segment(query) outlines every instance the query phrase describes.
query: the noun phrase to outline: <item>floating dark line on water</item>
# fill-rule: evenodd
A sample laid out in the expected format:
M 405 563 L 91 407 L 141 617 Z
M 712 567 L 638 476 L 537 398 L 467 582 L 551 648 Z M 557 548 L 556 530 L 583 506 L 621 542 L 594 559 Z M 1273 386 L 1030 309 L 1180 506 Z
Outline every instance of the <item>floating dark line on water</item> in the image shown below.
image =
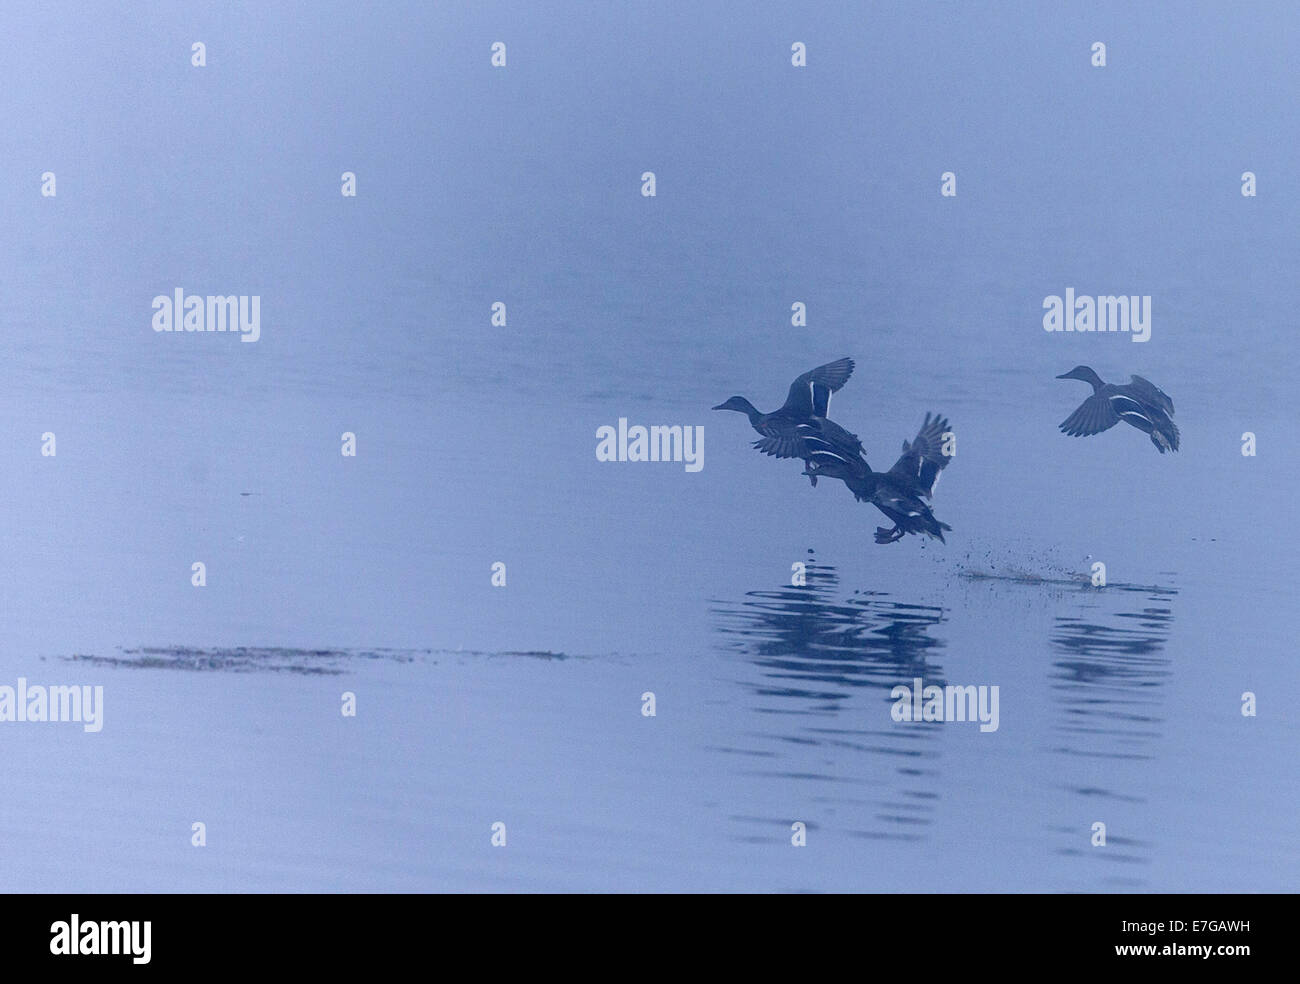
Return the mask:
M 133 669 L 157 669 L 246 673 L 251 672 L 283 672 L 307 675 L 342 675 L 352 671 L 352 665 L 359 660 L 383 660 L 399 663 L 412 663 L 418 659 L 440 656 L 465 656 L 494 658 L 519 657 L 551 661 L 595 658 L 549 650 L 520 650 L 498 651 L 455 649 L 331 648 L 149 646 L 118 649 L 115 655 L 78 653 L 60 658 L 70 661 Z
M 144 668 L 201 671 L 236 672 L 285 672 L 306 675 L 339 675 L 348 672 L 344 664 L 359 659 L 381 659 L 399 662 L 412 662 L 419 653 L 429 651 L 381 649 L 302 649 L 290 647 L 227 647 L 150 646 L 130 648 L 119 648 L 116 655 L 79 653 L 64 657 L 68 660 L 106 666 L 140 669 Z
M 1103 586 L 1094 587 L 1088 575 L 1080 573 L 1077 577 L 1068 578 L 1043 576 L 1027 572 L 1018 572 L 1003 574 L 974 570 L 957 571 L 958 576 L 971 581 L 996 581 L 1035 586 L 1058 586 L 1082 588 L 1097 592 L 1118 591 L 1161 594 L 1173 596 L 1178 594 L 1177 589 L 1154 585 L 1146 585 L 1115 582 L 1109 582 Z

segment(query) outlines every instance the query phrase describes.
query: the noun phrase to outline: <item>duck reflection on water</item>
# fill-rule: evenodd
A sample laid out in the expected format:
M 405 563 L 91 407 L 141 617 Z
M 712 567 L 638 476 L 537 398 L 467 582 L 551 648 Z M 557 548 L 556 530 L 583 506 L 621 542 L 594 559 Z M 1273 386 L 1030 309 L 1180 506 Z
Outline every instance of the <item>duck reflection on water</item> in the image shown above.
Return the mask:
M 774 784 L 784 798 L 801 785 L 812 784 L 800 796 L 819 811 L 811 823 L 835 823 L 850 837 L 875 840 L 920 841 L 932 823 L 944 788 L 938 769 L 937 723 L 898 724 L 890 717 L 892 687 L 918 677 L 943 686 L 943 672 L 934 659 L 945 643 L 930 633 L 944 618 L 943 608 L 894 601 L 886 593 L 861 590 L 843 594 L 835 568 L 808 561 L 803 585 L 750 591 L 736 602 L 715 602 L 713 612 L 720 649 L 738 655 L 751 670 L 743 683 L 752 699 L 750 710 L 762 716 L 763 726 L 735 732 L 715 751 L 735 756 L 739 772 L 748 780 Z M 732 818 L 757 830 L 749 839 L 764 841 L 781 817 L 736 816 Z
M 717 632 L 728 639 L 724 647 L 741 653 L 761 670 L 767 684 L 755 690 L 759 693 L 805 701 L 804 711 L 828 710 L 863 686 L 889 689 L 919 676 L 942 687 L 942 670 L 931 661 L 944 644 L 929 631 L 943 620 L 943 608 L 893 601 L 885 592 L 858 591 L 841 598 L 840 579 L 834 567 L 805 563 L 805 585 L 747 592 L 740 603 L 714 605 Z

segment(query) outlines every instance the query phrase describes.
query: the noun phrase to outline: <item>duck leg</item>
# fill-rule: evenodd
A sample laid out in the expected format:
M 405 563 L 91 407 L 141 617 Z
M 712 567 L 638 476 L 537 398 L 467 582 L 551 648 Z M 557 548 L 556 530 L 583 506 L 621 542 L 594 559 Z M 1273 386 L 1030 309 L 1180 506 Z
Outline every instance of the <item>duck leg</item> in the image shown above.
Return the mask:
M 896 525 L 892 530 L 888 530 L 883 527 L 877 527 L 875 534 L 875 542 L 879 544 L 886 544 L 898 541 L 906 534 Z

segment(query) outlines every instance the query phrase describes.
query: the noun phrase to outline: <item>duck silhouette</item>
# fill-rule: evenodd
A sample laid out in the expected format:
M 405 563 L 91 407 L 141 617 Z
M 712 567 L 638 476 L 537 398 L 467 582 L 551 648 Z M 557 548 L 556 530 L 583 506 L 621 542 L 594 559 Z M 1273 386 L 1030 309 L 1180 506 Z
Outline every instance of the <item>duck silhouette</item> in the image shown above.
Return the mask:
M 944 543 L 943 531 L 952 529 L 949 525 L 936 519 L 931 508 L 924 500 L 931 499 L 941 473 L 952 457 L 943 453 L 944 436 L 949 430 L 949 423 L 943 416 L 927 414 L 915 440 L 903 442 L 901 456 L 888 472 L 874 472 L 862 457 L 814 459 L 806 468 L 824 476 L 842 480 L 858 501 L 872 503 L 894 523 L 893 529 L 877 527 L 874 541 L 880 545 L 895 542 L 910 533 L 927 535 Z
M 1179 431 L 1171 418 L 1174 412 L 1172 400 L 1160 389 L 1141 376 L 1132 375 L 1128 384 L 1105 383 L 1091 367 L 1081 365 L 1055 378 L 1080 380 L 1092 384 L 1094 392 L 1060 426 L 1060 430 L 1070 436 L 1090 436 L 1107 430 L 1122 420 L 1147 433 L 1157 450 L 1163 455 L 1168 450 L 1178 452 L 1180 441 Z
M 851 376 L 855 365 L 852 359 L 846 357 L 813 369 L 797 377 L 791 385 L 785 403 L 770 413 L 759 412 L 744 396 L 734 396 L 711 409 L 741 412 L 747 416 L 752 427 L 763 437 L 752 445 L 766 454 L 784 458 L 805 457 L 805 461 L 815 460 L 838 461 L 860 457 L 863 447 L 858 437 L 827 417 L 831 395 L 839 390 Z M 818 471 L 814 469 L 806 471 L 813 486 L 817 484 Z

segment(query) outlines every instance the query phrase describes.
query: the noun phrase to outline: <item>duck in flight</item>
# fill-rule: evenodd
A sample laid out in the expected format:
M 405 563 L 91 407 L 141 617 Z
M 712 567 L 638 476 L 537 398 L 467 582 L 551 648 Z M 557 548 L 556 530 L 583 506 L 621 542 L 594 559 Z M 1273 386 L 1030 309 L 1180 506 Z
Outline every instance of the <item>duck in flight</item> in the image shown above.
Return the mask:
M 1171 418 L 1174 412 L 1172 400 L 1156 386 L 1141 376 L 1132 375 L 1128 384 L 1105 384 L 1092 368 L 1081 365 L 1055 378 L 1081 380 L 1091 384 L 1094 391 L 1060 426 L 1060 430 L 1069 436 L 1089 436 L 1103 432 L 1122 420 L 1147 433 L 1158 451 L 1163 454 L 1168 450 L 1179 451 L 1179 430 Z
M 949 423 L 943 416 L 927 414 L 915 440 L 903 442 L 901 456 L 888 472 L 875 473 L 860 455 L 814 456 L 806 466 L 806 474 L 815 473 L 842 480 L 857 500 L 873 504 L 895 524 L 891 530 L 879 526 L 875 532 L 875 543 L 882 544 L 894 543 L 908 533 L 925 534 L 944 543 L 943 532 L 952 528 L 935 518 L 931 508 L 924 500 L 931 499 L 942 470 L 952 458 L 943 453 L 944 435 L 949 432 Z
M 759 411 L 744 396 L 734 396 L 711 409 L 736 411 L 746 414 L 752 427 L 763 437 L 752 446 L 764 453 L 778 457 L 805 457 L 806 464 L 811 461 L 804 453 L 835 462 L 845 457 L 861 457 L 862 446 L 858 437 L 829 419 L 828 412 L 831 395 L 839 390 L 850 377 L 855 365 L 851 358 L 843 358 L 802 373 L 791 385 L 785 403 L 778 409 L 766 414 Z M 805 472 L 814 486 L 817 482 L 818 472 L 815 468 Z

